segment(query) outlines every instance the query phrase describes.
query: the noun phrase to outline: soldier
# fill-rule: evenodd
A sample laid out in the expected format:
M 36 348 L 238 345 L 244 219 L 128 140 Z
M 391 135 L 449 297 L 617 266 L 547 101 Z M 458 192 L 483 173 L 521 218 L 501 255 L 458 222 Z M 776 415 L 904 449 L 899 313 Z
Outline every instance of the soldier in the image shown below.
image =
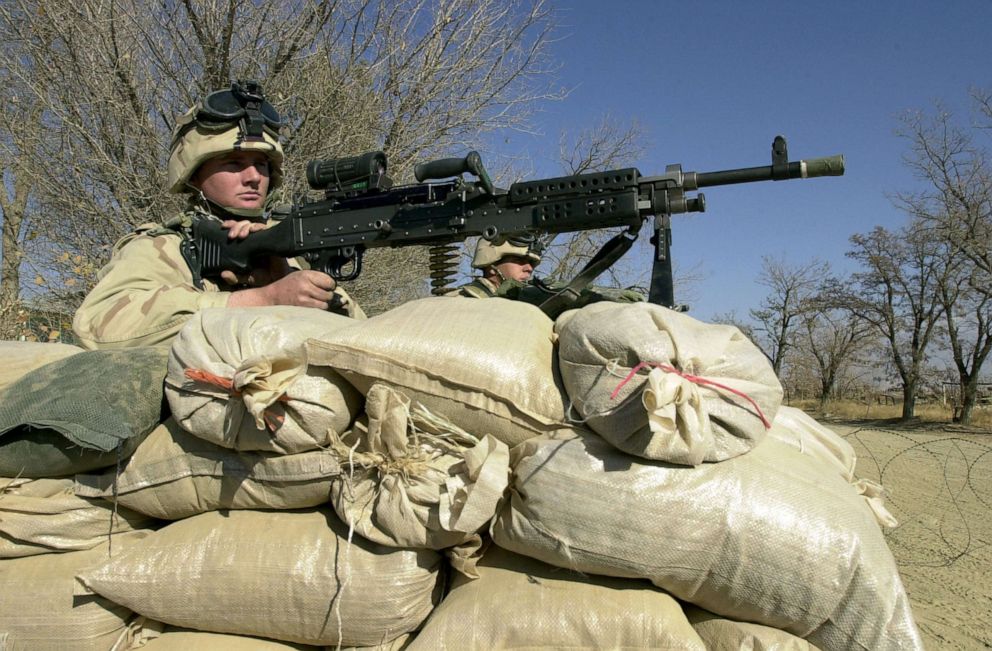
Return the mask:
M 500 286 L 509 281 L 524 283 L 530 280 L 534 270 L 541 261 L 541 245 L 534 237 L 513 237 L 498 243 L 493 243 L 481 238 L 478 242 L 472 262 L 472 267 L 481 271 L 482 275 L 449 294 L 476 298 L 485 298 L 497 296 Z
M 191 315 L 204 308 L 285 305 L 332 309 L 359 319 L 366 316 L 329 275 L 317 271 L 293 269 L 286 259 L 274 258 L 242 278 L 224 271 L 219 282 L 194 277 L 181 249 L 194 219 L 219 219 L 232 239 L 249 237 L 252 232 L 265 228 L 269 213 L 267 200 L 282 181 L 283 150 L 277 134 L 282 121 L 257 84 L 248 82 L 243 86 L 235 82 L 229 90 L 213 92 L 178 119 L 170 148 L 168 191 L 189 194 L 186 211 L 163 225 L 145 224 L 116 244 L 110 262 L 98 273 L 98 282 L 75 314 L 73 328 L 81 346 L 92 349 L 168 344 Z

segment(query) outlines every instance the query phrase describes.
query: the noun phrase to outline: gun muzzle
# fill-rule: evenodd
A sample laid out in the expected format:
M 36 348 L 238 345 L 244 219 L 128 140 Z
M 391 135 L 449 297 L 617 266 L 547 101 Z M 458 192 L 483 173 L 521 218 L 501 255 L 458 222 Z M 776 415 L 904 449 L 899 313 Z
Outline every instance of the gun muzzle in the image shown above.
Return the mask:
M 803 169 L 802 178 L 809 178 L 823 176 L 840 176 L 844 174 L 845 168 L 844 155 L 835 155 L 837 156 L 826 157 L 799 161 L 801 168 Z

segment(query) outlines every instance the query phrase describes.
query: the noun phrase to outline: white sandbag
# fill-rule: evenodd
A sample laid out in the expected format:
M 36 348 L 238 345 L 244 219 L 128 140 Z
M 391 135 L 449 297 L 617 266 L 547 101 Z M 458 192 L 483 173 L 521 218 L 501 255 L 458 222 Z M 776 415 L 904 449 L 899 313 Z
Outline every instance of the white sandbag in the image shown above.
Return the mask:
M 596 574 L 645 578 L 679 598 L 728 618 L 758 623 L 788 631 L 826 649 L 920 649 L 921 643 L 894 559 L 870 510 L 846 480 L 790 447 L 769 437 L 748 453 L 720 463 L 686 467 L 642 460 L 619 452 L 598 436 L 578 431 L 569 441 L 538 437 L 513 449 L 511 494 L 492 527 L 493 540 L 502 547 L 563 567 Z
M 361 409 L 361 396 L 342 378 L 328 367 L 308 367 L 303 343 L 311 337 L 323 337 L 356 322 L 347 317 L 314 309 L 290 306 L 271 306 L 252 308 L 213 308 L 200 311 L 187 322 L 172 345 L 165 390 L 173 415 L 183 428 L 201 438 L 231 449 L 293 453 L 316 449 L 328 443 L 328 432 L 344 433 Z
M 704 643 L 707 651 L 819 651 L 817 647 L 805 640 L 784 631 L 761 625 L 747 622 L 740 622 L 720 617 L 702 609 L 686 604 L 685 614 L 691 624 Z
M 64 649 L 83 651 L 107 651 L 121 635 L 131 614 L 127 608 L 97 596 L 74 598 L 74 577 L 77 573 L 106 562 L 109 552 L 115 557 L 136 540 L 144 536 L 145 532 L 131 532 L 113 536 L 111 543 L 103 543 L 89 550 L 0 560 L 0 647 L 6 651 L 26 651 Z
M 768 435 L 788 445 L 834 469 L 860 493 L 875 515 L 879 524 L 887 528 L 893 528 L 899 524 L 897 520 L 884 505 L 885 490 L 881 485 L 871 480 L 856 478 L 855 473 L 857 457 L 853 447 L 846 440 L 799 409 L 782 405 L 776 414 Z
M 362 536 L 386 546 L 443 549 L 479 539 L 479 533 L 491 520 L 509 479 L 509 451 L 506 445 L 489 436 L 479 440 L 415 407 L 411 410 L 410 399 L 384 385 L 376 384 L 368 392 L 366 404 L 368 428 L 356 427 L 351 439 L 336 442 L 334 449 L 340 456 L 342 471 L 332 485 L 333 506 L 340 518 Z
M 349 543 L 345 526 L 328 510 L 296 511 L 231 511 L 207 512 L 172 523 L 104 565 L 79 574 L 82 585 L 149 618 L 180 627 L 210 632 L 254 636 L 314 645 L 371 645 L 384 643 L 420 627 L 439 598 L 441 556 L 430 550 L 402 550 L 380 547 L 357 536 Z
M 562 313 L 554 325 L 559 338 L 559 358 L 562 380 L 579 419 L 618 448 L 636 456 L 694 466 L 706 461 L 721 461 L 745 453 L 763 438 L 782 400 L 782 388 L 765 356 L 734 326 L 707 324 L 681 313 L 650 303 L 620 304 L 605 302 Z
M 560 428 L 565 418 L 564 399 L 554 360 L 552 322 L 534 305 L 500 299 L 482 300 L 459 297 L 431 297 L 410 302 L 309 344 L 310 363 L 330 366 L 338 370 L 364 394 L 376 381 L 391 386 L 456 426 L 480 438 L 488 434 L 511 446 L 532 436 Z
M 478 565 L 479 579 L 471 580 L 456 574 L 451 589 L 408 649 L 412 651 L 432 651 L 438 649 L 465 651 L 487 651 L 491 649 L 660 649 L 705 651 L 706 647 L 688 622 L 679 603 L 668 594 L 643 581 L 580 574 L 567 571 L 491 546 Z
M 52 362 L 83 351 L 83 349 L 70 344 L 54 343 L 11 341 L 0 341 L 0 359 L 4 360 L 0 368 L 0 391 L 12 384 L 31 371 Z
M 332 481 L 340 472 L 336 454 L 329 450 L 315 450 L 293 454 L 284 454 L 230 450 L 187 433 L 171 417 L 147 436 L 120 471 L 113 469 L 99 475 L 75 475 L 75 494 L 82 496 L 103 498 L 152 517 L 168 520 L 176 520 L 207 511 L 225 509 L 299 509 L 326 504 L 330 498 Z
M 46 479 L 0 478 L 0 558 L 18 558 L 40 554 L 88 550 L 106 541 L 109 533 L 117 534 L 154 525 L 149 518 L 125 508 L 119 508 L 115 511 L 111 505 L 101 500 L 84 499 L 73 494 L 71 479 Z

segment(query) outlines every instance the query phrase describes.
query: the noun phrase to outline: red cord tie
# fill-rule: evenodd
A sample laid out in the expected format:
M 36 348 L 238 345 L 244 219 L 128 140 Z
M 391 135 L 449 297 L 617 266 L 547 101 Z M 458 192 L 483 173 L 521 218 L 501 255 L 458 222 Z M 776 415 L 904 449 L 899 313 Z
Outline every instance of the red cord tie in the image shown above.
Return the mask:
M 228 392 L 233 397 L 241 398 L 242 392 L 234 387 L 233 379 L 222 377 L 202 369 L 187 368 L 184 372 L 185 377 L 191 380 L 212 386 Z M 281 426 L 285 419 L 285 415 L 273 414 L 267 409 L 263 411 L 263 420 L 270 431 L 274 432 Z M 284 394 L 277 399 L 281 402 L 288 402 L 288 399 Z
M 771 428 L 771 424 L 764 415 L 758 403 L 744 392 L 699 376 L 684 373 L 670 365 L 656 362 L 640 362 L 634 367 L 612 392 L 610 398 L 615 399 L 623 387 L 643 368 L 649 367 L 658 368 L 666 372 L 676 374 L 690 382 L 703 386 L 709 386 L 730 392 L 747 400 L 755 409 L 766 430 Z

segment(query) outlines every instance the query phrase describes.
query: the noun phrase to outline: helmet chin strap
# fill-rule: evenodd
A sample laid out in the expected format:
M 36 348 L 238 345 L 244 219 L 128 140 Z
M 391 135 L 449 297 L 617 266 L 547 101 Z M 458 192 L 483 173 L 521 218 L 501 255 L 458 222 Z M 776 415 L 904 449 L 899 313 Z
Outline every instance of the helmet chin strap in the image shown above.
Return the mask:
M 507 281 L 507 279 L 503 273 L 499 269 L 497 265 L 491 265 L 490 268 L 499 278 L 501 283 Z

